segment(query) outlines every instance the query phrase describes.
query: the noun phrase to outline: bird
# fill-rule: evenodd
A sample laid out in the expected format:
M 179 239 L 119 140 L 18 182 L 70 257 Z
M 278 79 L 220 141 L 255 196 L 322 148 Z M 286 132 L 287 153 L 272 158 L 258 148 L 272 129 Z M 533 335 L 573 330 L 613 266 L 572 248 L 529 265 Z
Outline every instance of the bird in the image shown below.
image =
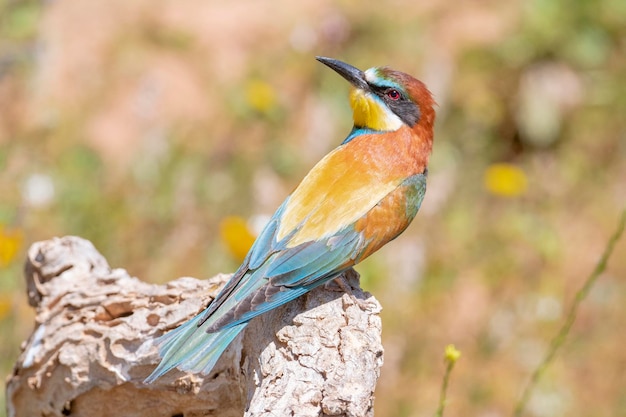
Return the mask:
M 161 361 L 144 382 L 150 383 L 175 368 L 186 371 L 208 375 L 223 352 L 253 318 L 299 297 L 316 287 L 335 279 L 402 233 L 416 216 L 425 194 L 429 158 L 432 151 L 435 116 L 435 100 L 425 84 L 408 74 L 386 67 L 373 67 L 363 71 L 340 60 L 318 56 L 317 60 L 333 70 L 350 83 L 349 101 L 353 111 L 353 127 L 343 141 L 315 165 L 279 207 L 254 242 L 239 268 L 203 312 L 155 340 Z

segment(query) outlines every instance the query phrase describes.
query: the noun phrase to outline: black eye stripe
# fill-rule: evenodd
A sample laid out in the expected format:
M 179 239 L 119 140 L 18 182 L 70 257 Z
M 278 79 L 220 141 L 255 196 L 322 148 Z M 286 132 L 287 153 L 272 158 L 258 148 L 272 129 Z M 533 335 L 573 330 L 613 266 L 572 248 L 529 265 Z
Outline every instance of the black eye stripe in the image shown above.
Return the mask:
M 383 86 L 378 86 L 370 84 L 370 87 L 373 92 L 378 96 L 384 99 L 386 98 L 386 94 L 390 91 L 393 90 L 397 91 L 400 95 L 399 101 L 400 100 L 405 100 L 407 99 L 405 95 L 401 89 L 391 87 Z
M 383 100 L 390 109 L 405 123 L 409 126 L 414 126 L 419 121 L 421 114 L 419 107 L 407 97 L 402 89 L 385 86 L 380 86 L 369 84 L 371 91 Z M 396 90 L 401 96 L 396 100 L 389 98 L 386 93 L 391 90 Z

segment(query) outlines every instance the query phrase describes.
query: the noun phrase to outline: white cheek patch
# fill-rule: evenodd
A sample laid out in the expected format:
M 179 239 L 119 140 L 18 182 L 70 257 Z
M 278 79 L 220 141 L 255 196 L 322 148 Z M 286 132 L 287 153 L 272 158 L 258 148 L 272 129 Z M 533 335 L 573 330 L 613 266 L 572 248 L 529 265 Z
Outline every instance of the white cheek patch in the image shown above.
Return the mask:
M 402 120 L 392 111 L 385 105 L 381 103 L 379 98 L 377 97 L 371 100 L 376 103 L 377 106 L 379 106 L 383 115 L 383 120 L 381 121 L 384 125 L 384 130 L 395 131 L 401 128 L 404 124 Z

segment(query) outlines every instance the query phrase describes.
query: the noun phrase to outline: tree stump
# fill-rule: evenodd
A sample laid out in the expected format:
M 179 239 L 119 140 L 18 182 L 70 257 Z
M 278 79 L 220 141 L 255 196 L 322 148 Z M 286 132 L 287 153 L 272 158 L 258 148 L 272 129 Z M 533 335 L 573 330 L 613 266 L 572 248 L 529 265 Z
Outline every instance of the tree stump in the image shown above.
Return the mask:
M 205 376 L 173 370 L 152 384 L 142 382 L 160 360 L 151 341 L 202 311 L 230 276 L 221 274 L 206 281 L 183 277 L 164 285 L 152 285 L 130 276 L 124 269 L 112 269 L 89 241 L 76 237 L 63 237 L 33 244 L 29 250 L 25 270 L 29 302 L 37 311 L 35 331 L 25 343 L 6 387 L 8 416 L 129 416 L 195 417 L 200 416 L 373 416 L 373 394 L 382 361 L 380 305 L 374 298 L 359 288 L 357 273 L 350 269 L 344 276 L 354 289 L 352 296 L 326 287 L 320 287 L 294 301 L 252 320 L 250 324 L 225 352 L 211 373 Z

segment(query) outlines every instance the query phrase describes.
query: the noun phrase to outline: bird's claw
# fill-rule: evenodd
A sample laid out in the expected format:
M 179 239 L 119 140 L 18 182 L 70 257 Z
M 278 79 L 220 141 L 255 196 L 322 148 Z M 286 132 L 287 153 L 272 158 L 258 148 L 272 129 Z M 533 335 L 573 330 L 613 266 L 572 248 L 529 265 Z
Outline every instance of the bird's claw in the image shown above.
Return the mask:
M 369 301 L 360 299 L 354 294 L 353 289 L 349 283 L 343 275 L 341 275 L 325 284 L 325 289 L 332 291 L 340 291 L 345 293 L 360 309 L 364 311 L 368 311 L 372 309 L 372 305 Z

